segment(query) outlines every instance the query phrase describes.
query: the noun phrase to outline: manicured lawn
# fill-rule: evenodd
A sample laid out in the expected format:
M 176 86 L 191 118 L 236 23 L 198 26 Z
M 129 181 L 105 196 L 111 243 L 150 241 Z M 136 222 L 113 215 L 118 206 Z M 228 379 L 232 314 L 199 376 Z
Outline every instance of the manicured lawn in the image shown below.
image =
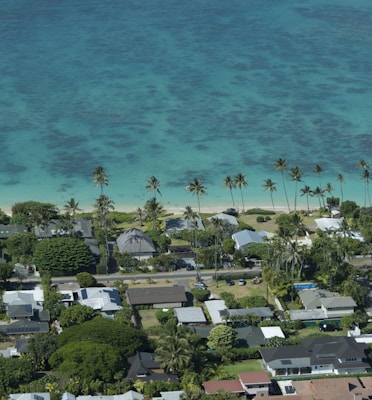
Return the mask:
M 247 360 L 239 362 L 238 362 L 231 364 L 225 365 L 224 368 L 229 375 L 235 375 L 237 379 L 238 378 L 237 374 L 243 372 L 258 372 L 263 371 L 263 368 L 260 360 Z
M 159 325 L 159 321 L 157 319 L 155 315 L 156 311 L 155 309 L 149 309 L 147 310 L 140 310 L 139 313 L 141 320 L 142 327 L 146 330 L 148 328 Z

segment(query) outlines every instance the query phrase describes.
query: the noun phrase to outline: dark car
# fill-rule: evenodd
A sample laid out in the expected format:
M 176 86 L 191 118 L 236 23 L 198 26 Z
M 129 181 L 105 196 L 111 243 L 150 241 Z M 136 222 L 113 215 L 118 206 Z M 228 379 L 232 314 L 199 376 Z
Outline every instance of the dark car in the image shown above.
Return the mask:
M 187 264 L 186 267 L 186 271 L 193 271 L 195 269 L 193 265 Z
M 339 331 L 342 329 L 338 326 L 333 324 L 323 323 L 321 323 L 319 326 L 319 331 L 322 332 L 326 332 Z
M 235 284 L 233 280 L 229 279 L 226 279 L 226 284 L 229 286 L 233 286 Z

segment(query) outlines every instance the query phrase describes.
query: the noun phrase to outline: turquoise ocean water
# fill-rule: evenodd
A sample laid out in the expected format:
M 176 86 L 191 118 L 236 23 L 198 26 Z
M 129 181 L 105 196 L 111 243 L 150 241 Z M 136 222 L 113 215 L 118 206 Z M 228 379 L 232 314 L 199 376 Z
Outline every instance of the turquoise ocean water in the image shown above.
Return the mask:
M 100 192 L 92 185 L 91 173 L 97 165 L 104 165 L 110 182 L 106 192 L 118 206 L 142 206 L 150 196 L 144 188 L 146 180 L 153 174 L 161 181 L 162 203 L 167 207 L 197 206 L 196 198 L 185 191 L 185 185 L 195 177 L 203 178 L 209 195 L 202 198 L 202 206 L 231 206 L 230 193 L 220 183 L 226 175 L 245 174 L 249 185 L 244 191 L 245 206 L 270 205 L 270 193 L 262 191 L 263 180 L 270 178 L 278 183 L 274 199 L 277 205 L 285 205 L 280 174 L 272 169 L 276 158 L 285 158 L 290 167 L 297 165 L 304 171 L 303 182 L 313 188 L 319 185 L 319 179 L 312 171 L 316 163 L 322 165 L 321 184 L 329 182 L 335 187 L 333 195 L 340 196 L 336 175 L 341 172 L 345 176 L 344 197 L 364 204 L 364 184 L 356 164 L 361 158 L 372 164 L 372 4 L 370 0 L 231 0 L 227 1 L 205 0 L 114 0 L 108 1 L 0 0 L 0 137 L 1 141 L 0 176 L 0 207 L 6 208 L 18 201 L 32 200 L 49 201 L 61 206 L 72 196 L 88 209 Z M 294 185 L 288 178 L 286 184 L 292 203 Z M 239 207 L 241 194 L 236 190 L 234 194 Z M 312 198 L 311 204 L 317 207 L 318 201 Z M 298 202 L 305 204 L 304 196 Z

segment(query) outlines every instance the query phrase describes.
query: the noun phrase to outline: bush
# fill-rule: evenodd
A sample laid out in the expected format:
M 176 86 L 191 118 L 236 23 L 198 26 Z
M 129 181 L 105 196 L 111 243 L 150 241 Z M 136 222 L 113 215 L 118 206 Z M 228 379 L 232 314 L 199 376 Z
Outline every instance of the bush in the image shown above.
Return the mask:
M 231 350 L 232 354 L 232 360 L 234 361 L 238 361 L 252 359 L 260 359 L 261 357 L 259 350 L 261 348 L 257 347 L 252 347 L 254 348 L 234 348 Z
M 267 210 L 258 208 L 252 208 L 254 209 L 250 209 L 244 212 L 244 214 L 249 215 L 253 215 L 257 214 L 264 215 L 275 215 L 275 212 L 271 210 Z
M 210 296 L 210 292 L 208 289 L 194 288 L 190 290 L 192 291 L 191 292 L 195 299 L 196 298 L 199 302 L 203 302 L 207 300 L 208 300 L 209 296 Z
M 260 216 L 262 215 L 258 216 L 257 215 L 256 222 L 261 223 L 265 222 L 265 220 L 264 216 Z

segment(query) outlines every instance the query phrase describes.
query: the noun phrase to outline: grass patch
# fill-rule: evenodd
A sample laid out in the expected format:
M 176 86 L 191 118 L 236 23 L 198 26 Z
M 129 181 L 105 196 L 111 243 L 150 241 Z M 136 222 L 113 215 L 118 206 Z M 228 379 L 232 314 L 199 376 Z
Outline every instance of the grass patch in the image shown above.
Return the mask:
M 260 361 L 261 360 L 245 360 L 240 362 L 236 362 L 232 364 L 224 365 L 224 369 L 228 374 L 232 376 L 234 375 L 237 380 L 238 376 L 238 373 L 247 372 L 260 372 L 264 370 Z
M 147 329 L 151 327 L 159 325 L 159 321 L 157 319 L 155 315 L 156 311 L 156 309 L 148 309 L 146 310 L 139 310 L 138 313 L 139 314 L 141 318 L 141 322 L 143 329 Z

